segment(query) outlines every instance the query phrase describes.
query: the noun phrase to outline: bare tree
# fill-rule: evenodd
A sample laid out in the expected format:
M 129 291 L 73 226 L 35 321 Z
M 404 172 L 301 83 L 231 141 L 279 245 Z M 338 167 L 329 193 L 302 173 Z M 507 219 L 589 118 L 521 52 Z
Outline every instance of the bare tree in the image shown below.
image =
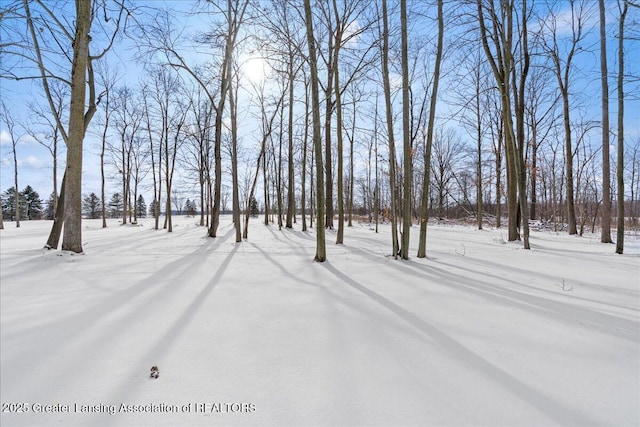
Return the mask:
M 424 155 L 424 173 L 422 187 L 419 246 L 417 255 L 420 259 L 426 257 L 426 243 L 428 214 L 430 191 L 429 192 L 430 184 L 431 157 L 436 108 L 441 64 L 443 49 L 444 26 L 443 5 L 443 0 L 438 0 L 438 37 L 436 58 L 434 66 L 433 85 L 431 94 Z
M 182 162 L 184 167 L 197 175 L 197 179 L 199 190 L 201 204 L 200 215 L 200 226 L 205 226 L 205 217 L 208 205 L 208 186 L 210 166 L 210 137 L 212 129 L 213 113 L 213 106 L 200 87 L 195 87 L 189 93 L 190 116 L 189 131 L 187 134 L 187 143 L 183 147 L 183 151 Z
M 0 105 L 0 119 L 4 122 L 7 129 L 7 132 L 11 140 L 12 151 L 14 166 L 14 214 L 17 228 L 20 228 L 20 207 L 19 198 L 20 194 L 18 184 L 18 170 L 17 147 L 18 139 L 15 128 L 16 125 L 13 117 L 6 105 L 2 102 Z
M 284 102 L 285 92 L 283 91 L 274 108 L 270 118 L 267 114 L 267 104 L 264 91 L 265 89 L 263 84 L 255 87 L 261 108 L 261 116 L 262 136 L 260 152 L 256 162 L 256 167 L 249 193 L 245 200 L 246 206 L 245 220 L 242 238 L 248 238 L 248 228 L 250 213 L 250 202 L 254 197 L 259 171 L 267 154 L 267 141 L 271 136 L 274 126 L 274 122 L 281 105 Z M 265 205 L 265 211 L 269 209 Z
M 618 1 L 618 5 L 620 12 L 619 25 L 618 64 L 619 68 L 618 73 L 617 87 L 618 99 L 618 139 L 616 180 L 617 184 L 617 221 L 616 244 L 616 254 L 623 254 L 624 248 L 624 221 L 625 217 L 624 202 L 624 101 L 624 34 L 626 18 L 630 3 L 634 7 L 639 7 L 636 3 L 632 3 L 628 0 L 622 0 L 622 4 Z
M 238 167 L 238 129 L 237 94 L 239 84 L 237 70 L 234 69 L 234 61 L 229 61 L 228 65 L 229 87 L 229 104 L 231 127 L 231 132 L 230 136 L 231 140 L 232 183 L 232 212 L 236 238 L 236 242 L 242 242 L 242 232 L 240 214 L 240 199 L 239 190 Z
M 564 54 L 558 39 L 559 33 L 558 27 L 559 21 L 556 11 L 549 9 L 550 19 L 545 21 L 545 27 L 550 36 L 543 39 L 545 50 L 552 60 L 554 72 L 556 76 L 562 99 L 565 139 L 566 173 L 566 194 L 567 216 L 570 236 L 577 233 L 575 207 L 573 159 L 573 149 L 570 111 L 570 93 L 569 88 L 571 81 L 570 77 L 573 66 L 573 61 L 586 34 L 585 29 L 585 22 L 590 12 L 589 3 L 583 0 L 570 0 L 571 24 L 571 34 L 568 43 L 568 51 Z
M 512 112 L 512 91 L 510 79 L 513 67 L 513 4 L 509 2 L 501 2 L 497 9 L 493 1 L 477 0 L 477 9 L 482 45 L 489 63 L 500 94 L 500 101 L 502 133 L 506 155 L 507 167 L 507 199 L 509 220 L 508 225 L 508 240 L 513 241 L 519 238 L 517 223 L 517 194 L 516 165 L 515 161 L 516 153 L 516 144 Z M 485 14 L 490 15 L 485 22 Z
M 604 0 L 599 0 L 600 32 L 600 67 L 601 71 L 602 115 L 602 181 L 603 203 L 601 221 L 601 243 L 612 243 L 611 234 L 611 221 L 610 158 L 610 146 L 609 135 L 610 131 L 609 120 L 609 98 L 608 69 L 606 49 L 606 10 Z
M 103 96 L 104 118 L 101 122 L 102 127 L 101 140 L 100 165 L 101 175 L 101 206 L 102 228 L 106 228 L 107 224 L 106 220 L 107 212 L 105 188 L 106 184 L 105 169 L 105 157 L 108 139 L 108 133 L 110 125 L 110 120 L 113 113 L 113 106 L 111 99 L 117 79 L 116 73 L 111 71 L 108 65 L 104 64 L 98 71 L 98 75 L 101 81 L 103 88 Z
M 384 92 L 389 154 L 389 168 L 391 216 L 392 252 L 394 258 L 397 259 L 399 247 L 397 232 L 397 219 L 396 166 L 396 153 L 394 132 L 393 119 L 393 112 L 391 96 L 391 89 L 389 73 L 389 22 L 388 17 L 387 2 L 382 1 L 382 20 L 383 24 L 382 35 L 382 52 L 381 56 L 382 64 L 382 75 Z
M 529 66 L 528 34 L 527 21 L 530 13 L 526 0 L 522 0 L 520 15 L 516 11 L 513 2 L 502 2 L 496 10 L 495 3 L 477 0 L 477 9 L 482 45 L 496 81 L 501 97 L 501 103 L 507 159 L 507 185 L 509 213 L 509 241 L 519 239 L 518 226 L 518 211 L 522 217 L 523 237 L 523 248 L 530 249 L 524 154 L 524 93 Z M 514 40 L 514 16 L 517 20 L 516 25 L 519 30 L 519 40 Z M 518 47 L 521 60 L 516 68 L 514 48 Z M 484 13 L 489 14 L 490 31 L 488 31 Z M 513 123 L 512 113 L 515 112 L 516 124 Z
M 82 252 L 82 196 L 81 192 L 83 147 L 86 130 L 96 110 L 97 101 L 93 62 L 103 57 L 114 43 L 121 21 L 125 17 L 123 4 L 117 0 L 113 0 L 116 10 L 112 10 L 105 4 L 100 14 L 93 14 L 94 2 L 76 2 L 75 11 L 74 28 L 68 28 L 67 23 L 72 20 L 64 17 L 64 12 L 53 8 L 43 2 L 32 3 L 39 8 L 39 15 L 34 18 L 30 2 L 23 0 L 22 5 L 31 45 L 17 55 L 29 61 L 36 67 L 53 115 L 67 145 L 66 170 L 63 179 L 63 188 L 66 184 L 65 198 L 58 205 L 56 216 L 46 247 L 50 248 L 57 247 L 62 223 L 62 210 L 64 214 L 63 250 L 78 253 Z M 67 132 L 62 132 L 64 127 L 60 117 L 55 114 L 55 104 L 49 88 L 49 81 L 57 79 L 70 85 L 70 112 Z M 99 54 L 93 56 L 90 51 L 92 24 L 101 18 L 105 21 L 93 28 L 104 36 L 105 46 Z M 48 55 L 46 60 L 41 47 L 42 43 L 46 52 L 55 56 L 54 52 L 58 53 L 62 63 L 68 60 L 70 70 L 62 68 L 58 75 L 53 68 L 62 64 L 54 64 L 57 58 L 46 64 L 52 56 Z M 39 31 L 36 31 L 36 19 Z M 68 51 L 70 45 L 73 52 Z
M 401 53 L 403 108 L 403 149 L 404 165 L 403 206 L 402 210 L 403 216 L 403 222 L 400 255 L 402 259 L 408 259 L 409 255 L 410 233 L 412 222 L 411 207 L 412 185 L 412 153 L 410 115 L 411 106 L 409 92 L 410 92 L 408 52 L 409 48 L 408 44 L 407 13 L 406 0 L 400 0 L 401 42 Z
M 143 117 L 134 93 L 131 88 L 125 86 L 118 89 L 115 94 L 113 107 L 114 115 L 113 126 L 118 136 L 118 145 L 112 144 L 107 144 L 113 158 L 113 162 L 116 169 L 121 176 L 122 194 L 124 208 L 122 224 L 127 224 L 127 218 L 131 212 L 131 182 L 133 175 L 133 170 L 134 150 L 140 150 L 139 141 Z M 133 202 L 135 205 L 135 197 Z
M 447 216 L 445 210 L 448 200 L 453 192 L 453 185 L 456 180 L 456 175 L 460 167 L 460 162 L 466 150 L 464 145 L 457 134 L 453 129 L 438 129 L 434 138 L 432 149 L 432 158 L 430 164 L 431 172 L 430 172 L 432 184 L 429 185 L 434 189 L 439 216 L 443 217 Z
M 38 124 L 44 126 L 45 130 L 32 128 L 30 123 L 25 126 L 27 131 L 31 137 L 48 150 L 51 155 L 52 159 L 53 209 L 57 209 L 58 199 L 58 165 L 59 149 L 62 138 L 58 122 L 55 117 L 63 117 L 66 106 L 65 101 L 68 97 L 69 93 L 68 86 L 57 80 L 53 80 L 50 85 L 50 92 L 52 97 L 54 110 L 52 117 L 52 112 L 48 107 L 44 108 L 38 104 L 30 104 L 29 108 L 35 116 L 42 120 Z
M 324 180 L 322 158 L 322 151 L 320 113 L 320 107 L 318 83 L 317 56 L 312 13 L 311 11 L 310 0 L 304 0 L 304 4 L 306 31 L 309 54 L 308 58 L 310 67 L 311 87 L 312 98 L 311 102 L 311 106 L 313 118 L 313 138 L 316 166 L 316 189 L 317 211 L 316 244 L 316 248 L 315 261 L 320 262 L 326 261 L 325 227 L 323 221 L 325 215 L 323 202 L 324 198 Z
M 222 47 L 224 53 L 219 68 L 219 87 L 216 99 L 216 92 L 210 88 L 210 81 L 203 75 L 203 71 L 187 61 L 177 45 L 180 36 L 172 26 L 172 18 L 169 12 L 153 17 L 153 21 L 144 31 L 145 39 L 149 53 L 161 51 L 167 58 L 166 64 L 177 69 L 185 71 L 202 88 L 214 107 L 215 112 L 214 129 L 214 157 L 215 171 L 211 217 L 208 233 L 208 237 L 216 237 L 220 219 L 222 188 L 222 140 L 223 118 L 230 84 L 229 65 L 233 60 L 233 56 L 238 42 L 238 37 L 250 2 L 246 0 L 238 1 L 226 0 L 226 7 L 221 6 L 224 2 L 210 2 L 206 4 L 214 9 L 214 13 L 223 15 L 226 26 L 215 26 L 214 30 L 200 34 L 197 41 L 202 45 L 211 44 Z M 225 32 L 218 32 L 218 28 L 225 28 Z
M 533 67 L 531 77 L 528 81 L 526 91 L 525 120 L 527 124 L 529 146 L 527 156 L 529 166 L 530 198 L 530 217 L 533 221 L 541 215 L 538 209 L 538 184 L 540 171 L 539 154 L 551 132 L 556 129 L 558 117 L 556 113 L 559 96 L 549 83 L 549 79 L 553 77 L 550 69 L 544 65 Z

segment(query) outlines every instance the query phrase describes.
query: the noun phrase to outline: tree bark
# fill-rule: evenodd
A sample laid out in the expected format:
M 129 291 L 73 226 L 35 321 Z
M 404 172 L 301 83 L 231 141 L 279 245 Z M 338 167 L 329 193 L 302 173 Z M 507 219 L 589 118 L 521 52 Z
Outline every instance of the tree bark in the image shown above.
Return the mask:
M 46 243 L 44 247 L 47 249 L 57 249 L 62 232 L 64 221 L 65 186 L 66 176 L 65 173 L 62 180 L 58 203 L 54 215 L 53 224 L 48 238 Z M 103 199 L 103 206 L 105 203 Z
M 526 0 L 522 0 L 521 4 L 522 8 L 521 18 L 522 32 L 520 45 L 522 50 L 523 64 L 522 69 L 519 74 L 519 81 L 518 96 L 516 102 L 516 118 L 517 132 L 516 136 L 517 146 L 513 148 L 516 155 L 516 175 L 518 186 L 518 197 L 520 212 L 522 218 L 523 249 L 530 249 L 529 236 L 529 210 L 527 204 L 526 184 L 527 180 L 526 170 L 524 157 L 526 149 L 525 134 L 525 93 L 526 81 L 528 74 L 530 62 L 530 58 L 528 48 L 528 40 L 527 19 L 528 13 Z
M 229 66 L 229 92 L 230 114 L 231 124 L 232 162 L 232 184 L 233 188 L 232 203 L 232 213 L 236 237 L 236 242 L 242 242 L 242 237 L 240 211 L 239 180 L 238 179 L 237 130 L 237 115 L 236 98 L 232 84 L 233 83 L 232 70 L 231 71 L 232 65 L 230 61 Z
M 305 78 L 305 124 L 303 132 L 303 140 L 302 165 L 301 184 L 301 204 L 302 226 L 302 231 L 307 231 L 306 208 L 307 199 L 306 198 L 306 182 L 307 164 L 308 140 L 309 128 L 308 124 L 309 110 L 309 97 L 308 84 Z
M 313 127 L 313 138 L 316 160 L 316 171 L 317 175 L 316 184 L 317 210 L 316 243 L 316 249 L 315 262 L 325 262 L 326 260 L 325 226 L 322 222 L 325 215 L 323 202 L 324 198 L 324 182 L 322 158 L 322 152 L 320 112 L 318 81 L 317 59 L 310 0 L 304 0 L 306 31 L 309 53 L 309 60 L 311 71 L 311 80 Z
M 16 149 L 17 141 L 14 134 L 11 129 L 12 149 L 14 164 L 14 212 L 16 224 L 16 228 L 20 228 L 20 194 L 18 184 L 18 169 L 17 154 Z
M 335 96 L 336 118 L 337 156 L 338 165 L 337 166 L 337 192 L 338 214 L 338 229 L 337 233 L 336 244 L 343 244 L 344 236 L 344 193 L 343 170 L 343 162 L 344 158 L 343 149 L 343 121 L 339 72 L 339 53 L 342 42 L 342 26 L 340 23 L 336 0 L 333 0 L 333 6 L 337 24 L 333 60 L 334 64 L 333 69 Z M 331 171 L 327 171 L 329 176 Z
M 518 204 L 517 197 L 517 182 L 516 149 L 515 133 L 513 127 L 511 103 L 511 92 L 509 79 L 513 62 L 511 54 L 513 19 L 511 4 L 507 2 L 500 4 L 503 8 L 500 19 L 494 9 L 494 5 L 491 1 L 490 17 L 493 27 L 493 31 L 490 35 L 486 28 L 482 0 L 477 0 L 478 19 L 481 35 L 482 45 L 490 65 L 500 93 L 501 105 L 501 115 L 506 156 L 507 188 L 507 200 L 509 220 L 508 225 L 508 240 L 513 241 L 519 238 L 517 223 Z M 489 45 L 489 38 L 493 41 L 496 51 L 494 56 Z
M 483 229 L 483 201 L 482 162 L 482 115 L 480 101 L 481 91 L 480 70 L 478 69 L 475 74 L 476 91 L 475 92 L 476 97 L 475 101 L 476 125 L 477 158 L 476 173 L 476 186 L 477 190 L 476 201 L 477 225 L 479 231 Z
M 87 73 L 89 65 L 89 50 L 92 9 L 91 2 L 76 0 L 76 27 L 73 48 L 73 57 L 71 81 L 71 96 L 67 150 L 67 160 L 65 176 L 66 186 L 64 205 L 65 210 L 62 249 L 68 251 L 79 253 L 83 252 L 82 243 L 82 176 L 83 144 L 85 133 L 85 108 Z
M 618 132 L 617 165 L 616 177 L 617 185 L 617 221 L 616 244 L 616 254 L 623 254 L 624 248 L 624 222 L 625 218 L 624 199 L 624 28 L 625 22 L 629 4 L 629 0 L 623 0 L 623 6 L 620 14 L 619 31 L 618 60 L 619 67 L 617 87 L 618 97 Z
M 389 168 L 391 216 L 392 256 L 397 259 L 399 250 L 399 246 L 397 232 L 397 209 L 396 180 L 396 164 L 395 141 L 393 125 L 393 114 L 391 96 L 391 92 L 388 62 L 389 64 L 389 27 L 388 22 L 387 1 L 382 1 L 383 29 L 382 62 L 382 72 L 384 91 L 387 129 L 389 150 Z
M 601 214 L 601 243 L 612 243 L 611 234 L 611 216 L 610 171 L 609 110 L 609 99 L 608 68 L 606 50 L 606 12 L 604 0 L 599 0 L 600 26 L 600 51 L 602 106 L 602 179 L 603 203 Z
M 411 138 L 410 111 L 411 107 L 409 93 L 409 76 L 407 22 L 406 0 L 400 0 L 401 41 L 402 83 L 403 105 L 403 151 L 404 163 L 403 206 L 402 210 L 403 222 L 400 257 L 405 260 L 409 258 L 410 231 L 412 224 L 411 206 L 412 194 L 412 159 Z
M 294 83 L 293 58 L 294 60 L 293 52 L 290 52 L 289 56 L 288 73 L 289 77 L 288 86 L 289 97 L 288 114 L 288 182 L 287 203 L 286 228 L 293 228 L 293 224 L 295 217 L 296 206 L 295 205 L 295 183 L 293 133 L 294 107 Z

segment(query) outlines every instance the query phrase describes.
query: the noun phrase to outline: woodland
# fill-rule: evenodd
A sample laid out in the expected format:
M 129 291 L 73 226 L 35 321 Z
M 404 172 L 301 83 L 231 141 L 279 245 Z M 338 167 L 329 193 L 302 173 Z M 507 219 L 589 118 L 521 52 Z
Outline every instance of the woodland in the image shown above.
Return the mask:
M 219 425 L 276 426 L 635 426 L 640 425 L 640 252 L 639 3 L 635 0 L 1 0 L 0 7 L 0 136 L 2 203 L 0 214 L 0 424 L 15 426 L 54 425 L 131 426 Z
M 600 234 L 601 243 L 615 243 L 615 252 L 623 253 L 625 230 L 637 229 L 640 185 L 640 138 L 636 122 L 626 131 L 625 101 L 638 101 L 638 68 L 632 59 L 638 48 L 638 4 L 632 0 L 495 0 L 371 1 L 216 0 L 187 2 L 141 2 L 120 0 L 62 1 L 4 1 L 0 13 L 3 142 L 11 150 L 3 169 L 14 163 L 13 217 L 20 220 L 18 157 L 21 139 L 30 138 L 48 149 L 52 160 L 51 209 L 54 221 L 45 247 L 83 253 L 82 226 L 83 202 L 91 192 L 92 217 L 100 216 L 107 227 L 109 197 L 117 197 L 122 224 L 137 223 L 141 194 L 146 193 L 155 228 L 173 232 L 172 215 L 183 210 L 186 198 L 208 237 L 217 238 L 221 213 L 232 213 L 236 243 L 249 237 L 249 218 L 259 211 L 265 224 L 276 223 L 279 228 L 317 229 L 315 261 L 326 261 L 326 230 L 336 230 L 335 243 L 342 244 L 355 221 L 391 224 L 390 255 L 408 260 L 411 238 L 418 241 L 417 258 L 426 257 L 428 220 L 456 219 L 507 230 L 507 238 L 529 249 L 530 227 L 582 235 L 586 231 Z M 83 160 L 89 149 L 98 152 L 101 189 L 83 187 Z M 16 87 L 30 87 L 33 91 L 21 114 Z M 117 194 L 106 194 L 107 188 L 118 188 Z

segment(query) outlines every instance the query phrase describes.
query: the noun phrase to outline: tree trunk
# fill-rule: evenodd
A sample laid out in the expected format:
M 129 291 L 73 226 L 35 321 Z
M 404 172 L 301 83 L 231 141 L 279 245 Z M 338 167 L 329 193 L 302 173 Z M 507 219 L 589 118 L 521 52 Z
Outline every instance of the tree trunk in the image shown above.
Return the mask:
M 609 95 L 607 57 L 606 52 L 606 12 L 604 0 L 599 0 L 600 24 L 600 53 L 602 100 L 602 180 L 603 202 L 601 222 L 601 243 L 612 243 L 611 234 L 611 216 L 610 171 L 609 110 Z
M 215 127 L 214 146 L 214 154 L 215 170 L 213 208 L 212 207 L 210 227 L 208 233 L 209 237 L 216 237 L 220 219 L 221 205 L 222 177 L 222 157 L 221 153 L 222 137 L 222 129 L 223 125 L 222 121 L 228 88 L 227 78 L 231 78 L 227 74 L 226 67 L 226 63 L 231 60 L 230 33 L 226 39 L 227 45 L 225 49 L 225 56 L 223 66 L 223 71 L 221 79 L 221 90 L 219 102 L 216 111 Z
M 617 219 L 616 250 L 616 254 L 623 254 L 624 248 L 624 222 L 625 218 L 624 199 L 624 86 L 624 26 L 629 4 L 629 0 L 623 0 L 623 5 L 620 16 L 619 29 L 618 63 L 619 67 L 617 87 L 618 97 L 618 139 L 616 179 L 617 183 Z
M 286 223 L 286 228 L 292 228 L 295 217 L 295 186 L 294 155 L 293 136 L 294 104 L 294 80 L 295 76 L 293 70 L 293 53 L 290 53 L 289 58 L 289 80 L 288 84 L 289 94 L 288 117 L 288 191 Z
M 348 227 L 353 227 L 352 219 L 353 215 L 354 195 L 354 145 L 356 122 L 357 107 L 354 102 L 353 116 L 352 129 L 352 133 L 350 139 L 350 155 L 349 160 L 350 164 L 349 171 L 349 190 L 348 213 Z
M 316 159 L 316 171 L 317 175 L 316 184 L 317 206 L 316 249 L 315 261 L 320 262 L 326 261 L 325 227 L 322 223 L 322 219 L 325 215 L 323 203 L 324 197 L 324 181 L 322 159 L 322 151 L 319 92 L 316 50 L 311 9 L 310 0 L 304 0 L 306 31 L 309 53 L 309 60 L 311 71 L 312 111 L 313 117 L 313 139 Z
M 564 127 L 565 135 L 565 146 L 566 172 L 566 197 L 567 211 L 568 231 L 570 235 L 577 235 L 577 230 L 575 207 L 574 185 L 573 170 L 573 158 L 572 141 L 570 119 L 570 112 L 568 95 L 568 91 L 566 88 L 562 90 L 563 104 Z
M 306 167 L 307 163 L 308 131 L 309 104 L 308 84 L 305 84 L 305 124 L 303 132 L 304 133 L 303 138 L 302 166 L 301 183 L 302 192 L 301 193 L 301 204 L 302 226 L 302 231 L 307 231 L 306 208 L 306 175 L 307 171 Z
M 169 143 L 169 134 L 167 128 L 165 138 L 165 156 L 164 160 L 165 164 L 165 184 L 166 188 L 165 219 L 165 224 L 164 228 L 166 228 L 168 232 L 172 232 L 172 217 L 171 194 L 172 185 L 170 177 L 170 166 L 169 162 L 170 158 Z M 124 208 L 126 212 L 126 203 Z
M 76 1 L 76 28 L 73 46 L 73 57 L 71 81 L 71 96 L 67 150 L 67 160 L 65 176 L 66 188 L 64 206 L 65 210 L 62 249 L 68 251 L 79 253 L 83 252 L 82 243 L 82 175 L 83 143 L 86 129 L 85 120 L 85 109 L 87 72 L 89 65 L 89 50 L 92 9 L 92 2 Z
M 329 229 L 334 229 L 333 215 L 334 217 L 333 200 L 332 149 L 331 126 L 333 107 L 332 99 L 333 87 L 333 62 L 330 57 L 327 67 L 328 80 L 326 90 L 325 111 L 325 177 L 326 181 L 325 206 L 325 227 Z M 330 34 L 329 39 L 330 41 L 328 49 L 332 53 L 332 37 Z
M 404 167 L 403 200 L 402 214 L 403 220 L 401 246 L 400 257 L 405 260 L 409 258 L 410 231 L 412 224 L 411 206 L 412 192 L 412 161 L 411 138 L 410 111 L 411 107 L 409 93 L 409 76 L 407 22 L 406 0 L 400 0 L 401 42 L 402 81 L 403 107 L 403 147 Z
M 344 202 L 343 161 L 344 157 L 343 152 L 343 122 L 339 75 L 339 52 L 342 41 L 342 34 L 340 24 L 338 24 L 338 29 L 336 30 L 334 55 L 333 59 L 334 63 L 333 69 L 335 96 L 336 118 L 337 154 L 338 167 L 337 172 L 337 192 L 338 214 L 338 229 L 337 233 L 336 244 L 343 244 L 344 236 Z M 336 0 L 333 0 L 333 4 L 337 22 L 339 22 L 339 18 L 337 9 Z M 330 170 L 326 173 L 330 175 Z
M 537 159 L 538 144 L 537 137 L 537 124 L 533 122 L 531 131 L 532 133 L 531 142 L 531 158 L 530 181 L 531 191 L 529 215 L 530 218 L 535 220 L 538 214 L 537 209 L 537 205 L 538 201 L 537 196 L 537 166 L 538 168 Z
M 106 217 L 106 200 L 105 187 L 106 183 L 105 174 L 104 162 L 106 145 L 107 141 L 107 135 L 109 123 L 109 90 L 108 88 L 106 93 L 105 108 L 105 123 L 102 136 L 101 147 L 100 159 L 101 179 L 101 191 L 102 207 L 101 211 L 102 221 L 102 228 L 107 228 Z M 55 170 L 55 163 L 54 165 L 54 172 Z
M 399 246 L 397 232 L 397 209 L 396 180 L 396 160 L 395 143 L 393 123 L 393 113 L 388 62 L 389 64 L 389 31 L 388 20 L 387 3 L 382 1 L 383 27 L 382 66 L 382 72 L 384 91 L 387 129 L 389 149 L 389 169 L 390 191 L 392 247 L 392 255 L 396 260 L 398 256 Z
M 512 241 L 520 239 L 518 231 L 518 205 L 526 206 L 526 195 L 524 204 L 521 197 L 518 202 L 518 187 L 526 189 L 526 184 L 522 186 L 522 164 L 517 145 L 512 116 L 510 78 L 514 63 L 512 50 L 513 42 L 513 4 L 509 2 L 500 2 L 501 12 L 499 17 L 494 8 L 494 4 L 490 1 L 490 17 L 492 24 L 492 33 L 488 34 L 484 19 L 484 7 L 481 0 L 477 0 L 477 8 L 482 44 L 500 93 L 502 120 L 506 152 L 507 186 L 507 200 L 509 220 L 508 225 L 508 240 Z M 488 44 L 489 39 L 494 42 L 496 51 L 495 58 Z
M 120 172 L 122 176 L 122 195 L 123 203 L 122 224 L 126 225 L 127 223 L 128 192 L 127 183 L 129 171 L 128 170 L 128 163 L 126 157 L 125 137 L 126 127 L 121 136 L 121 165 L 122 169 Z
M 64 221 L 65 186 L 66 176 L 65 173 L 62 180 L 58 204 L 55 211 L 54 215 L 53 224 L 47 241 L 44 247 L 47 249 L 57 249 L 62 232 Z
M 237 116 L 236 99 L 233 86 L 232 85 L 233 79 L 231 70 L 232 66 L 230 61 L 229 66 L 229 94 L 230 112 L 231 126 L 232 160 L 232 185 L 233 189 L 232 202 L 233 219 L 236 237 L 236 242 L 242 242 L 242 237 L 240 211 L 240 202 L 239 189 L 238 170 L 237 147 Z
M 280 119 L 278 141 L 278 155 L 277 162 L 274 158 L 274 167 L 278 169 L 274 172 L 276 176 L 276 189 L 277 207 L 278 225 L 278 229 L 281 230 L 283 225 L 283 205 L 282 182 L 282 147 L 284 112 L 284 104 L 280 113 Z M 275 154 L 275 146 L 274 148 L 274 156 Z
M 264 220 L 264 225 L 267 226 L 269 225 L 269 221 L 270 201 L 269 194 L 268 175 L 268 171 L 267 154 L 266 152 L 262 159 L 263 178 L 264 196 L 265 203 Z
M 498 135 L 497 140 L 497 146 L 495 154 L 496 158 L 496 207 L 495 211 L 496 219 L 496 228 L 500 228 L 502 224 L 502 211 L 501 207 L 502 195 L 502 181 L 501 183 L 502 175 L 502 156 L 503 134 L 503 127 L 500 119 L 498 119 L 499 124 L 496 130 Z
M 475 106 L 476 122 L 475 126 L 476 134 L 477 153 L 476 176 L 476 206 L 477 224 L 478 230 L 482 230 L 483 226 L 483 202 L 482 163 L 482 115 L 480 99 L 482 94 L 481 87 L 481 78 L 480 69 L 479 66 L 475 72 Z
M 17 142 L 15 139 L 15 135 L 11 131 L 11 136 L 13 149 L 14 169 L 14 211 L 16 224 L 16 228 L 20 228 L 20 204 L 19 202 L 20 196 L 18 184 L 18 168 L 16 148 Z
M 516 137 L 517 145 L 514 149 L 516 156 L 516 175 L 518 186 L 518 198 L 522 222 L 523 240 L 523 249 L 530 249 L 529 236 L 529 211 L 527 205 L 527 197 L 526 193 L 527 185 L 527 177 L 524 157 L 526 151 L 525 144 L 525 87 L 529 69 L 530 61 L 528 46 L 527 18 L 528 14 L 526 0 L 522 0 L 522 33 L 520 46 L 522 50 L 523 64 L 520 74 L 520 83 L 516 105 L 516 116 L 517 132 Z M 507 45 L 510 46 L 511 42 Z

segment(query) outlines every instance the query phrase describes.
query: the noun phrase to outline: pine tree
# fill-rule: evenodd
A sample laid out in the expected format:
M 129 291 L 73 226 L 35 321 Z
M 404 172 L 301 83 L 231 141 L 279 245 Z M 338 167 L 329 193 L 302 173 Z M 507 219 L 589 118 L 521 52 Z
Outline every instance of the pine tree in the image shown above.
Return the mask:
M 6 218 L 11 221 L 15 221 L 15 198 L 16 196 L 15 191 L 15 187 L 11 187 L 5 191 L 2 195 L 2 202 L 3 218 Z M 26 210 L 27 204 L 23 193 L 18 193 L 19 203 L 19 207 L 20 219 L 26 219 Z
M 108 205 L 109 207 L 109 217 L 116 218 L 122 216 L 123 210 L 123 201 L 121 195 L 118 193 L 114 193 L 111 198 Z
M 146 217 L 146 213 L 147 209 L 145 201 L 142 195 L 139 195 L 136 202 L 136 217 L 138 218 L 142 218 Z
M 259 214 L 260 213 L 258 203 L 255 197 L 251 197 L 250 202 L 250 215 L 253 217 L 257 217 Z
M 101 215 L 102 203 L 99 197 L 93 192 L 88 196 L 83 199 L 83 213 L 87 218 L 92 219 L 98 219 Z
M 21 210 L 25 214 L 20 216 L 29 220 L 41 219 L 42 215 L 42 202 L 40 198 L 38 193 L 28 184 L 21 193 L 21 197 L 24 198 L 25 203 L 24 208 L 21 205 Z
M 55 201 L 56 199 L 53 192 L 52 192 L 47 202 L 46 209 L 45 207 L 44 214 L 44 219 L 51 220 L 53 220 L 55 215 Z
M 154 199 L 149 206 L 149 213 L 151 216 L 155 216 L 155 212 L 156 206 L 158 206 L 156 199 Z
M 196 203 L 192 201 L 189 199 L 186 200 L 184 207 L 187 216 L 195 216 L 197 213 L 197 208 Z

